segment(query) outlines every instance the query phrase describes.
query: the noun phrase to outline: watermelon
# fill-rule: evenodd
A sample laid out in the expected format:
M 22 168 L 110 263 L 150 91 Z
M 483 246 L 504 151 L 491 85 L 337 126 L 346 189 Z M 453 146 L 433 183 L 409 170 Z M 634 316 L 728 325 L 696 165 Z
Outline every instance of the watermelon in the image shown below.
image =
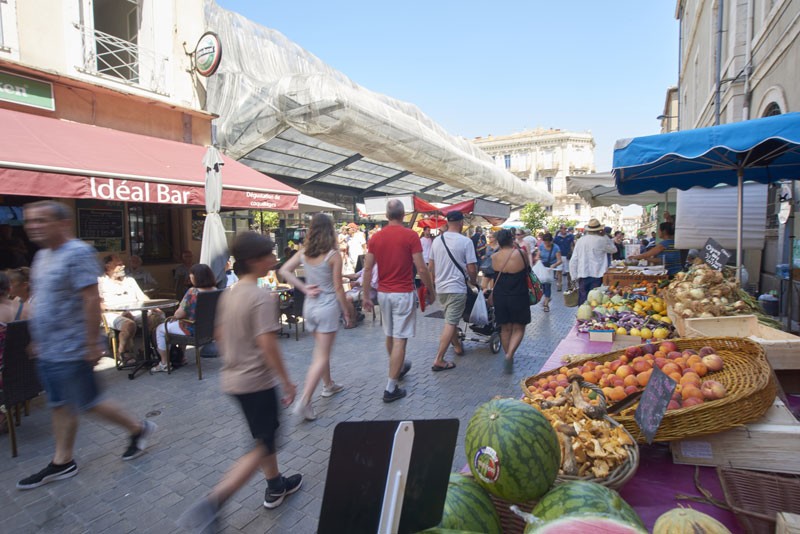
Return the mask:
M 438 527 L 449 529 L 479 532 L 490 534 L 502 534 L 499 516 L 488 494 L 473 478 L 451 472 L 444 508 L 443 518 Z
M 471 418 L 466 431 L 465 442 L 466 455 L 470 469 L 476 481 L 485 489 L 497 497 L 514 502 L 525 502 L 539 498 L 552 486 L 561 463 L 561 455 L 558 439 L 552 426 L 538 410 L 517 400 L 509 399 L 495 399 L 479 407 Z
M 617 518 L 639 528 L 644 528 L 644 524 L 633 508 L 624 501 L 617 492 L 599 484 L 583 481 L 574 481 L 558 485 L 546 494 L 538 503 L 532 511 L 533 515 L 542 521 L 549 521 L 567 516 L 595 515 L 599 514 Z
M 529 524 L 525 530 L 525 534 L 646 534 L 647 530 L 626 523 L 616 518 L 600 515 L 568 516 L 541 524 Z
M 476 532 L 457 530 L 448 529 L 444 528 L 435 527 L 433 528 L 424 530 L 418 534 L 481 534 Z

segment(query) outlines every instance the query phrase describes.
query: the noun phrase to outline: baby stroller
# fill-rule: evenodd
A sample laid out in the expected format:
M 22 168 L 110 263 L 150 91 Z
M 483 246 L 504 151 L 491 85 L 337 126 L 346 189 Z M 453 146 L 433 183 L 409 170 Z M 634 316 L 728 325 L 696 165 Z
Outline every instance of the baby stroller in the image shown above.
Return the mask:
M 462 342 L 467 341 L 473 341 L 483 343 L 488 343 L 490 349 L 493 354 L 497 354 L 500 350 L 501 346 L 500 335 L 500 328 L 495 321 L 494 307 L 490 305 L 488 299 L 491 294 L 491 289 L 484 291 L 484 295 L 487 300 L 488 323 L 484 325 L 469 324 L 469 319 L 474 301 L 466 305 L 462 319 L 465 323 L 465 328 L 457 327 L 457 331 L 459 338 Z

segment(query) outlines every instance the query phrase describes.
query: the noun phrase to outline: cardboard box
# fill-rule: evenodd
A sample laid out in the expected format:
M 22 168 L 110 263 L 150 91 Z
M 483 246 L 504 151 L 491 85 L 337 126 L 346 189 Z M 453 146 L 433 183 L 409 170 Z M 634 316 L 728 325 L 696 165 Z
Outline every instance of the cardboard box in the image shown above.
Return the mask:
M 784 404 L 777 398 L 774 404 L 759 421 L 716 434 L 676 441 L 670 444 L 674 463 L 681 464 L 726 467 L 770 472 L 800 474 L 800 424 Z
M 748 337 L 763 346 L 768 360 L 775 370 L 800 369 L 800 337 L 766 326 L 758 322 L 757 316 L 752 315 L 738 315 L 740 316 L 684 319 L 685 328 L 684 337 Z

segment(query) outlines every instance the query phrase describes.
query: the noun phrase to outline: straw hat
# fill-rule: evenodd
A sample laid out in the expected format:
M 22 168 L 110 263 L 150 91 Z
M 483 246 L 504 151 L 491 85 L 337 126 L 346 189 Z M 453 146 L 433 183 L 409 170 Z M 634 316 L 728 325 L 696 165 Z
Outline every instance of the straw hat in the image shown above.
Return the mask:
M 603 225 L 595 218 L 591 218 L 585 228 L 585 231 L 592 232 L 599 232 L 603 231 Z

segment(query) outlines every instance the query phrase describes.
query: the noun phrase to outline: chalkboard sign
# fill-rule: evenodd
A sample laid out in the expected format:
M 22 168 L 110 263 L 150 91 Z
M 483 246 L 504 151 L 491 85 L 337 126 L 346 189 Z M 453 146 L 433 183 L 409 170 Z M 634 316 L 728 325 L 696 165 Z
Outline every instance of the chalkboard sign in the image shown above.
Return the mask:
M 78 209 L 79 229 L 79 238 L 84 239 L 107 238 L 124 238 L 123 211 L 119 210 L 85 209 Z
M 642 431 L 648 444 L 652 443 L 654 437 L 663 418 L 677 383 L 661 371 L 658 367 L 654 366 L 648 383 L 642 395 L 634 416 L 636 422 Z
M 709 238 L 703 248 L 700 255 L 701 259 L 712 268 L 716 270 L 720 270 L 727 264 L 731 257 L 731 254 L 713 239 Z

